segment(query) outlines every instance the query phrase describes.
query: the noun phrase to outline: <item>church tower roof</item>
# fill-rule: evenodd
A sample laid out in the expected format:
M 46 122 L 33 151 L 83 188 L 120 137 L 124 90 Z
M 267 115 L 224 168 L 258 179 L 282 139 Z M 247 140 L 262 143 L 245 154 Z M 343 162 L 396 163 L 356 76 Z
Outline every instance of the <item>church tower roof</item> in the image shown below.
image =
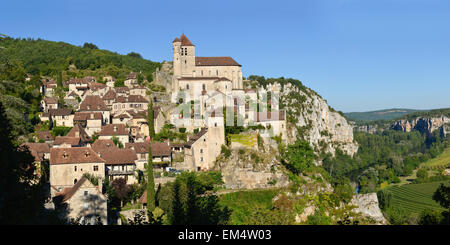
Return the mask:
M 179 38 L 178 37 L 174 39 L 173 42 L 173 43 L 177 42 L 181 42 Z
M 193 45 L 189 39 L 183 34 L 185 33 L 183 33 L 180 38 L 181 44 L 181 46 L 196 46 L 194 45 Z

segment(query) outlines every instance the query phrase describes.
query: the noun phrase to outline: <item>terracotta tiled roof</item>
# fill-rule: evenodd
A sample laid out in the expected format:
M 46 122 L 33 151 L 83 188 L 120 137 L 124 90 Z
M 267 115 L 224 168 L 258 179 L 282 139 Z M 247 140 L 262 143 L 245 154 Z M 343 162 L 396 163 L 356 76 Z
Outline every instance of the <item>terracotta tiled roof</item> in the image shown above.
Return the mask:
M 57 136 L 54 141 L 54 145 L 68 144 L 72 146 L 76 146 L 81 144 L 81 139 L 78 137 L 73 137 L 61 136 Z
M 116 93 L 125 93 L 129 92 L 129 88 L 127 87 L 117 87 L 115 88 L 114 88 Z
M 43 99 L 46 104 L 56 104 L 58 103 L 56 99 L 52 97 L 44 97 L 44 99 Z
M 84 176 L 72 187 L 63 188 L 65 189 L 61 192 L 56 193 L 54 198 L 53 199 L 55 203 L 60 203 L 64 202 L 68 200 L 72 197 L 85 181 L 88 181 Z
M 51 116 L 64 116 L 71 115 L 73 111 L 71 108 L 59 108 L 57 109 L 49 109 L 49 111 L 48 111 Z
M 114 115 L 113 119 L 114 118 L 130 118 L 127 114 L 123 113 L 119 115 Z
M 234 59 L 228 56 L 224 57 L 195 57 L 195 65 L 198 66 L 241 66 L 241 65 L 237 63 Z
M 116 97 L 116 92 L 115 94 L 114 90 L 110 89 L 102 98 L 104 100 L 114 100 Z
M 44 141 L 53 140 L 53 138 L 49 131 L 37 131 L 38 138 L 44 140 Z
M 75 147 L 73 148 L 51 148 L 50 153 L 50 164 L 61 164 L 84 163 L 101 163 L 106 162 L 101 158 L 100 158 L 96 152 L 92 148 L 88 147 Z
M 114 143 L 111 139 L 101 140 L 103 139 L 97 139 L 91 146 L 92 149 L 96 152 L 105 151 L 103 150 L 110 149 L 119 149 Z
M 173 41 L 173 43 L 176 42 L 181 42 L 179 38 L 177 36 Z
M 91 139 L 82 126 L 78 124 L 75 124 L 73 128 L 70 130 L 66 136 L 69 137 L 78 137 L 80 138 L 82 143 L 86 143 L 91 141 Z
M 152 151 L 152 156 L 169 156 L 171 153 L 171 148 L 167 143 L 159 142 L 153 142 L 155 143 L 151 143 Z M 131 149 L 135 150 L 135 152 L 139 154 L 142 153 L 148 153 L 149 146 L 149 142 L 137 142 L 133 143 L 126 143 L 125 146 L 126 149 Z
M 126 79 L 128 80 L 129 79 L 137 79 L 137 75 L 138 76 L 136 72 L 131 72 L 127 75 Z
M 103 101 L 100 97 L 101 96 L 88 95 L 90 96 L 86 96 L 84 100 L 80 105 L 80 107 L 79 111 L 104 111 L 109 110 L 105 103 Z
M 119 96 L 116 98 L 116 102 L 123 103 L 148 103 L 148 102 L 143 96 L 139 95 L 129 95 L 127 96 Z
M 192 145 L 201 137 L 205 134 L 206 134 L 206 133 L 208 129 L 206 128 L 202 128 L 198 133 L 193 136 L 189 138 L 189 140 L 185 145 L 185 147 L 190 148 L 191 148 Z
M 183 34 L 185 33 L 183 33 L 180 38 L 181 44 L 181 46 L 196 46 L 194 45 L 193 45 L 189 39 Z
M 106 85 L 101 83 L 94 82 L 94 83 L 89 84 L 89 86 L 88 87 L 92 90 L 96 90 L 101 89 L 106 87 Z
M 34 150 L 39 153 L 50 153 L 50 148 L 48 144 L 46 143 L 36 143 L 28 142 L 23 144 L 23 145 L 28 146 L 28 148 L 31 150 L 29 151 Z
M 75 112 L 74 121 L 78 121 L 95 120 L 102 120 L 102 113 L 100 112 Z
M 56 193 L 54 198 L 53 199 L 54 203 L 59 204 L 68 200 L 76 193 L 83 184 L 87 182 L 92 184 L 87 178 L 83 176 L 73 187 L 69 187 L 65 188 L 64 189 L 62 192 L 58 192 Z M 96 192 L 97 191 L 99 195 L 102 195 L 100 189 L 99 191 L 97 186 L 96 188 Z
M 85 79 L 79 78 L 73 78 L 71 79 L 65 83 L 69 84 L 88 84 L 88 83 Z
M 134 164 L 137 159 L 137 157 L 136 152 L 132 149 L 113 149 L 109 148 L 111 149 L 100 150 L 99 152 L 99 156 L 103 159 L 105 160 L 105 164 L 109 165 L 120 164 Z
M 102 126 L 102 128 L 99 134 L 101 136 L 112 136 L 123 135 L 127 135 L 129 134 L 129 130 L 122 124 L 107 124 L 109 125 Z

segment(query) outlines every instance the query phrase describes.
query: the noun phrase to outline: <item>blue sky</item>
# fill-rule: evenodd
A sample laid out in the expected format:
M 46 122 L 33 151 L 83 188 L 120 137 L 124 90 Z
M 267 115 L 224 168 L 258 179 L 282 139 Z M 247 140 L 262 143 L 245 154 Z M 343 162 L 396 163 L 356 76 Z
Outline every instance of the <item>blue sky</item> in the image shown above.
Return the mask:
M 300 80 L 307 86 L 317 91 L 336 109 L 346 112 L 396 108 L 428 109 L 450 107 L 450 0 L 356 0 L 244 1 L 137 1 L 133 0 L 121 1 L 70 0 L 66 1 L 30 1 L 16 0 L 1 3 L 0 33 L 15 37 L 32 37 L 81 45 L 85 42 L 92 42 L 101 48 L 124 54 L 132 51 L 140 53 L 144 58 L 157 61 L 172 60 L 171 41 L 184 32 L 195 45 L 197 56 L 231 56 L 242 65 L 244 76 L 255 74 L 271 77 L 292 77 Z

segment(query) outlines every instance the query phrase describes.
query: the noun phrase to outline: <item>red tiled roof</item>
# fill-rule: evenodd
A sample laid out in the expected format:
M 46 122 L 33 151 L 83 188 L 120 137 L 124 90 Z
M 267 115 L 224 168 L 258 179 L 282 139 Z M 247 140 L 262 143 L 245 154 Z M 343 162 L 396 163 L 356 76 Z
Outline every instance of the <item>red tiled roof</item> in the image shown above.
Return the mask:
M 54 145 L 68 144 L 72 146 L 75 146 L 80 145 L 81 141 L 82 140 L 78 137 L 73 137 L 61 136 L 57 136 L 54 141 Z
M 56 104 L 58 103 L 56 99 L 52 97 L 46 97 L 43 99 L 46 104 Z
M 185 33 L 183 33 L 180 38 L 181 44 L 181 46 L 196 46 L 194 45 L 193 45 L 189 39 L 183 34 Z
M 119 96 L 116 98 L 116 102 L 123 103 L 148 103 L 148 102 L 143 96 L 139 95 L 129 95 L 127 96 Z
M 129 134 L 129 130 L 122 124 L 107 124 L 109 125 L 102 126 L 102 128 L 100 132 L 99 133 L 100 136 L 108 136 L 123 135 L 127 135 Z
M 100 150 L 99 152 L 99 156 L 103 159 L 105 160 L 105 164 L 109 165 L 120 164 L 134 164 L 137 159 L 137 157 L 136 152 L 132 149 L 116 149 L 108 148 L 110 149 Z
M 208 129 L 206 128 L 202 128 L 198 133 L 193 136 L 189 138 L 189 140 L 185 145 L 185 147 L 189 148 L 200 138 L 205 134 L 206 134 L 206 133 Z
M 97 139 L 91 146 L 92 149 L 96 152 L 105 151 L 103 150 L 110 149 L 119 149 L 114 143 L 111 139 L 101 140 L 103 139 Z
M 102 120 L 102 113 L 100 112 L 75 112 L 74 121 L 78 121 L 95 120 Z
M 115 94 L 114 90 L 110 89 L 102 98 L 104 100 L 114 100 L 116 97 L 116 92 Z
M 195 65 L 198 66 L 241 66 L 241 65 L 237 63 L 234 59 L 228 56 L 224 57 L 195 57 Z
M 52 148 L 50 151 L 50 164 L 61 164 L 84 163 L 101 163 L 106 162 L 102 158 L 101 159 L 95 151 L 89 147 L 75 147 L 73 148 Z
M 152 151 L 152 156 L 169 156 L 171 153 L 171 148 L 167 143 L 159 142 L 153 142 L 155 143 L 151 143 Z M 136 150 L 134 151 L 137 153 L 148 153 L 149 146 L 149 142 L 136 142 L 134 143 L 126 143 L 124 148 Z
M 77 124 L 75 124 L 73 128 L 70 130 L 66 136 L 69 137 L 76 137 L 80 138 L 82 143 L 90 142 L 91 140 L 90 136 L 89 136 L 81 125 Z
M 48 140 L 53 140 L 53 138 L 49 131 L 38 131 L 36 132 L 37 134 L 39 139 L 41 139 L 45 141 Z
M 88 95 L 90 96 L 86 96 L 82 103 L 81 102 L 79 111 L 104 111 L 109 110 L 105 103 L 103 101 L 100 97 L 101 96 Z
M 59 108 L 57 109 L 49 109 L 49 111 L 48 111 L 51 116 L 64 116 L 71 115 L 73 111 L 71 108 Z

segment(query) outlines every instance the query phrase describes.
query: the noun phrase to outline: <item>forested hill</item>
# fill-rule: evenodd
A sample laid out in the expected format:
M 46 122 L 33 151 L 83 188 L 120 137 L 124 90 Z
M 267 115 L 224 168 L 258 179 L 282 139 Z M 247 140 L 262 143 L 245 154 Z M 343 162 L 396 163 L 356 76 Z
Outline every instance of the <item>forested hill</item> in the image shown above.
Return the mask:
M 394 109 L 389 109 L 373 111 L 363 112 L 351 112 L 345 113 L 345 116 L 349 119 L 355 121 L 363 121 L 368 122 L 366 121 L 386 120 L 390 120 L 402 117 L 403 116 L 416 112 L 420 112 L 419 110 L 409 109 L 404 109 L 392 108 Z
M 142 58 L 140 54 L 134 52 L 124 55 L 100 49 L 94 44 L 86 43 L 81 47 L 62 42 L 49 41 L 38 39 L 16 39 L 0 34 L 0 100 L 12 125 L 12 132 L 13 138 L 33 132 L 33 126 L 39 122 L 40 103 L 42 96 L 39 89 L 42 84 L 41 78 L 56 80 L 60 84 L 72 78 L 90 76 L 95 76 L 100 83 L 105 75 L 115 76 L 117 85 L 123 82 L 130 72 L 138 72 L 141 79 L 152 81 L 152 73 L 162 64 L 158 62 L 153 62 Z M 61 100 L 64 96 L 63 87 L 59 85 L 56 93 Z M 25 81 L 28 76 L 29 81 Z
M 90 75 L 98 77 L 105 75 L 110 75 L 120 80 L 125 78 L 130 71 L 141 72 L 145 77 L 150 78 L 153 71 L 162 64 L 158 62 L 153 62 L 142 58 L 140 54 L 131 51 L 128 55 L 122 55 L 106 50 L 99 49 L 95 44 L 85 43 L 82 47 L 62 42 L 57 42 L 38 39 L 23 39 L 0 36 L 0 47 L 2 47 L 2 55 L 10 61 L 15 63 L 20 66 L 15 72 L 24 74 L 15 74 L 17 78 L 24 77 L 26 73 L 33 75 L 56 77 L 63 71 L 65 71 L 64 75 L 75 77 L 86 75 Z

